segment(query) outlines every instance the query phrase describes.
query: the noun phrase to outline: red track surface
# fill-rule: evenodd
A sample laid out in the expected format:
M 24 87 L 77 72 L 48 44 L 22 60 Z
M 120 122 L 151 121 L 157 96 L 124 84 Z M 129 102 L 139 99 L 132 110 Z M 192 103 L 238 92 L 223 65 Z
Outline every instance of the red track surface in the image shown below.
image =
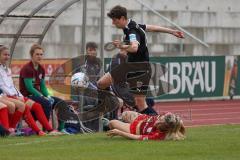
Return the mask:
M 230 124 L 240 124 L 240 100 L 217 100 L 215 101 L 204 101 L 182 102 L 160 102 L 156 104 L 154 108 L 159 112 L 163 112 L 168 111 L 179 114 L 182 118 L 184 122 L 185 125 L 189 127 L 191 126 L 208 125 Z

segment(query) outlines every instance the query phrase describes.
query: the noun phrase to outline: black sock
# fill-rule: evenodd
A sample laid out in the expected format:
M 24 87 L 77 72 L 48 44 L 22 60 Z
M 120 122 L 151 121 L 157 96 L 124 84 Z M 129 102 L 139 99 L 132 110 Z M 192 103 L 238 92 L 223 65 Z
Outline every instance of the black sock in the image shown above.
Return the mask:
M 152 108 L 151 107 L 147 107 L 147 108 L 140 112 L 140 113 L 148 115 L 153 115 L 151 116 L 155 115 L 158 115 L 156 111 Z

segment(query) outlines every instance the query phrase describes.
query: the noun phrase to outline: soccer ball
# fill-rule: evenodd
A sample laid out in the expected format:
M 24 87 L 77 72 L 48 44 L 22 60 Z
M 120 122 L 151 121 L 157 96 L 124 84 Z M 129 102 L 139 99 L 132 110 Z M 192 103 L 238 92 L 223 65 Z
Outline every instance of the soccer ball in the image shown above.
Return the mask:
M 79 73 L 75 73 L 71 78 L 71 86 L 76 87 L 78 87 L 87 88 L 89 84 L 89 79 L 88 77 L 85 73 L 81 72 L 77 72 Z

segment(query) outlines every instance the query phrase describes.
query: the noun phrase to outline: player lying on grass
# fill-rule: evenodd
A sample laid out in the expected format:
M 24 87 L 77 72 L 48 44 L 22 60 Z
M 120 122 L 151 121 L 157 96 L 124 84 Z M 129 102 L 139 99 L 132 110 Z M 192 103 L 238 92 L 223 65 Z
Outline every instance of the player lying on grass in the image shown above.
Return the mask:
M 111 130 L 107 132 L 107 135 L 111 137 L 116 136 L 121 136 L 129 139 L 140 140 L 183 140 L 185 137 L 185 128 L 182 121 L 179 116 L 169 112 L 159 115 L 155 116 L 151 116 L 131 111 L 125 111 L 127 112 L 123 112 L 122 117 L 123 122 L 118 120 L 111 120 L 109 124 L 109 127 Z

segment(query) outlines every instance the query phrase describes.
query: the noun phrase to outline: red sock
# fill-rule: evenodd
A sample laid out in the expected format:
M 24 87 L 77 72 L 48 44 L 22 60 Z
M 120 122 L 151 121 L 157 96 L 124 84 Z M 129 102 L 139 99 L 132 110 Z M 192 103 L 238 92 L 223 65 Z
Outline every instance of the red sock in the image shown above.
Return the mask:
M 17 123 L 19 122 L 23 114 L 23 113 L 18 110 L 16 110 L 12 116 L 10 123 L 10 127 L 12 128 L 16 128 Z
M 34 103 L 32 106 L 31 111 L 33 111 L 35 115 L 38 120 L 47 131 L 49 131 L 53 130 L 48 121 L 43 110 L 41 105 L 38 103 Z
M 0 111 L 0 121 L 4 128 L 9 129 L 9 123 L 8 114 L 8 110 L 5 106 L 4 108 L 1 108 Z
M 38 133 L 40 130 L 37 125 L 35 121 L 34 122 L 34 118 L 33 118 L 29 108 L 27 105 L 24 112 L 24 119 L 29 126 L 30 127 L 36 132 Z
M 14 114 L 10 114 L 8 111 L 8 115 L 9 123 L 10 125 L 13 115 Z

